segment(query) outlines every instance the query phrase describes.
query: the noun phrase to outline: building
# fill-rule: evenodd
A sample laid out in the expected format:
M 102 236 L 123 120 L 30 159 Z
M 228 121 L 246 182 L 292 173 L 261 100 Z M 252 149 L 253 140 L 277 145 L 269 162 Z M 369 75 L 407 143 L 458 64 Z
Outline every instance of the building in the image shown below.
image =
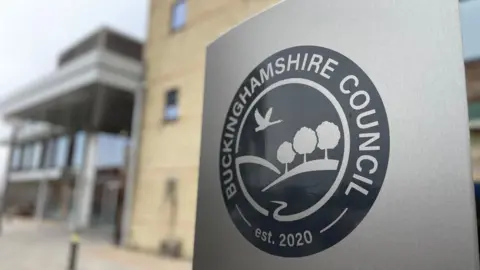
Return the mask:
M 181 248 L 183 256 L 192 257 L 200 142 L 201 118 L 204 80 L 205 49 L 208 44 L 225 31 L 249 17 L 279 1 L 273 0 L 256 1 L 248 0 L 221 0 L 201 1 L 177 0 L 151 1 L 149 37 L 145 47 L 146 81 L 147 88 L 138 164 L 138 171 L 131 223 L 128 239 L 129 245 L 151 250 Z M 480 34 L 476 30 L 480 24 L 480 0 L 462 3 L 462 23 L 466 24 L 464 34 L 465 49 L 470 96 L 480 96 Z M 476 134 L 473 139 L 480 150 L 480 137 Z M 480 154 L 476 154 L 476 158 L 480 169 Z M 170 193 L 173 189 L 175 193 L 174 199 Z
M 463 31 L 463 37 L 464 51 L 466 66 L 466 72 L 469 106 L 469 112 L 470 122 L 473 171 L 473 178 L 476 183 L 476 188 L 479 198 L 480 196 L 480 113 L 480 34 L 478 31 L 480 23 L 480 1 L 476 0 L 474 1 L 466 1 L 461 4 L 461 20 Z
M 1 113 L 17 128 L 12 137 L 5 140 L 13 147 L 8 174 L 7 207 L 19 202 L 37 217 L 73 218 L 84 228 L 94 224 L 93 220 L 112 220 L 111 210 L 106 214 L 99 209 L 123 209 L 122 237 L 124 245 L 144 250 L 191 258 L 193 249 L 200 143 L 201 121 L 205 66 L 205 49 L 208 44 L 235 25 L 278 2 L 278 0 L 220 0 L 200 1 L 178 0 L 152 0 L 148 37 L 143 49 L 140 42 L 108 29 L 101 29 L 68 49 L 60 56 L 58 71 L 17 92 L 11 97 L 0 103 Z M 477 29 L 480 24 L 480 0 L 461 2 L 464 51 L 468 84 L 469 107 L 474 167 L 474 179 L 480 182 L 480 34 Z M 113 160 L 104 167 L 102 159 Z M 110 187 L 105 194 L 102 186 Z M 42 164 L 58 164 L 50 167 Z
M 145 50 L 146 84 L 145 106 L 139 151 L 138 170 L 131 223 L 128 239 L 128 244 L 144 249 L 174 253 L 176 249 L 180 249 L 183 256 L 192 257 L 193 249 L 197 184 L 199 160 L 205 55 L 205 47 L 221 34 L 240 22 L 277 2 L 276 0 L 257 1 L 245 0 L 214 0 L 208 1 L 167 0 L 163 1 L 151 1 L 150 24 Z
M 35 216 L 39 221 L 45 218 L 68 221 L 78 229 L 84 229 L 96 225 L 115 225 L 123 202 L 123 194 L 133 112 L 136 98 L 142 90 L 143 73 L 142 54 L 143 43 L 107 28 L 103 28 L 79 41 L 60 54 L 57 69 L 53 72 L 15 92 L 0 103 L 1 113 L 5 119 L 13 128 L 12 136 L 3 140 L 10 145 L 10 158 L 6 174 L 7 184 L 4 209 L 9 213 Z

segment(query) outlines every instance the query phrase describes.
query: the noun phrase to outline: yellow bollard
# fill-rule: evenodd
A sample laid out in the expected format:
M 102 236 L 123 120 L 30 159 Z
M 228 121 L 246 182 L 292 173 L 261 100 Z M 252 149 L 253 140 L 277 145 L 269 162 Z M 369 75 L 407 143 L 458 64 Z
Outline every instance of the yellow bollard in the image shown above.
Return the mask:
M 78 234 L 76 232 L 71 235 L 70 244 L 69 262 L 69 266 L 68 270 L 76 270 L 78 247 L 80 243 L 80 238 Z

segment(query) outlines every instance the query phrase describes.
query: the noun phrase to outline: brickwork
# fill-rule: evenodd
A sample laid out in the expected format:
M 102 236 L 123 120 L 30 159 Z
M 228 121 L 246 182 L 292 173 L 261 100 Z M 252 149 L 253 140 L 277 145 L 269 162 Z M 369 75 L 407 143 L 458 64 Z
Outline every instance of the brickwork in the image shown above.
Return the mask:
M 147 86 L 146 99 L 139 157 L 139 166 L 131 230 L 128 243 L 137 248 L 154 251 L 159 248 L 161 241 L 173 238 L 181 241 L 183 245 L 183 255 L 190 258 L 193 253 L 193 245 L 200 145 L 201 121 L 204 80 L 205 52 L 206 46 L 220 35 L 247 18 L 274 4 L 278 0 L 187 0 L 187 21 L 185 27 L 174 33 L 169 30 L 173 0 L 153 0 L 151 4 L 149 34 L 145 54 Z M 173 123 L 163 124 L 163 115 L 165 100 L 165 92 L 173 88 L 179 88 L 179 119 Z M 166 184 L 169 178 L 178 179 L 178 212 L 176 222 L 172 225 L 170 212 L 171 208 L 166 195 Z

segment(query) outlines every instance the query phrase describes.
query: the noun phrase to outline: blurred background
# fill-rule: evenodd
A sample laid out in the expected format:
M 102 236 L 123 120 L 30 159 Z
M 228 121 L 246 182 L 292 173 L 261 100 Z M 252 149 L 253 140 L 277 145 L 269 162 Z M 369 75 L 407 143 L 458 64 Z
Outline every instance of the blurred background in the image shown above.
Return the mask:
M 38 269 L 39 265 L 52 269 L 65 269 L 69 255 L 69 233 L 74 230 L 82 233 L 81 255 L 77 262 L 86 269 L 190 269 L 193 248 L 206 46 L 231 27 L 278 2 L 273 0 L 42 0 L 0 0 L 0 154 L 0 194 L 3 222 L 0 239 L 0 269 Z M 476 196 L 480 196 L 480 145 L 480 0 L 460 1 L 463 50 L 467 82 L 474 185 Z

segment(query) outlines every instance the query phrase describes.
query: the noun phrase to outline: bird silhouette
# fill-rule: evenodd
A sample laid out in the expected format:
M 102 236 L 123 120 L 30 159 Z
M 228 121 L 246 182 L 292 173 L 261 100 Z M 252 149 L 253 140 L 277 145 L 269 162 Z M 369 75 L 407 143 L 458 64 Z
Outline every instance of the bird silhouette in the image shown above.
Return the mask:
M 257 132 L 264 130 L 270 126 L 283 122 L 281 121 L 283 120 L 279 120 L 272 122 L 270 120 L 272 114 L 273 108 L 269 108 L 266 114 L 265 113 L 265 117 L 262 116 L 258 110 L 257 108 L 254 115 L 256 122 L 258 126 L 255 129 L 256 133 Z

